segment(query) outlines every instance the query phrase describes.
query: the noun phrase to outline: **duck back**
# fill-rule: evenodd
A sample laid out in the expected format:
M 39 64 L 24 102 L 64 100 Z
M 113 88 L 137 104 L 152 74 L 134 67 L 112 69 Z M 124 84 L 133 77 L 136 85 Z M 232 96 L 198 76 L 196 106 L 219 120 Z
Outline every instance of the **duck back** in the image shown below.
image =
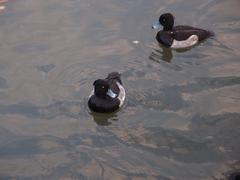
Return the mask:
M 210 31 L 198 28 L 197 28 L 190 26 L 178 25 L 180 26 L 175 26 L 173 29 L 173 31 L 174 39 L 180 41 L 188 39 L 189 37 L 193 35 L 197 35 L 198 36 L 198 40 L 201 41 L 205 39 L 214 35 L 214 33 Z

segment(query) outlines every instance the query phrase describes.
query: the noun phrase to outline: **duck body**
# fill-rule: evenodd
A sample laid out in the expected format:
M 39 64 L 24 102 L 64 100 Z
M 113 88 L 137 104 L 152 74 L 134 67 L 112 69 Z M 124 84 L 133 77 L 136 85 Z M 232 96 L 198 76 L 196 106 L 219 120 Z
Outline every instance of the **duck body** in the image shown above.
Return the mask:
M 173 26 L 174 24 L 174 18 L 172 14 L 168 13 L 161 15 L 159 19 L 159 24 L 153 26 L 154 29 L 158 28 L 160 24 L 163 26 L 163 30 L 159 31 L 156 36 L 156 40 L 161 44 L 166 47 L 175 49 L 186 48 L 193 46 L 209 37 L 213 36 L 214 34 L 213 32 L 206 30 L 189 26 L 181 25 L 177 26 Z
M 102 113 L 109 113 L 113 112 L 117 110 L 122 106 L 125 99 L 125 90 L 123 87 L 122 82 L 120 78 L 120 74 L 116 72 L 112 72 L 104 79 L 100 79 L 96 80 L 93 84 L 94 85 L 94 89 L 90 95 L 88 101 L 88 105 L 91 111 Z

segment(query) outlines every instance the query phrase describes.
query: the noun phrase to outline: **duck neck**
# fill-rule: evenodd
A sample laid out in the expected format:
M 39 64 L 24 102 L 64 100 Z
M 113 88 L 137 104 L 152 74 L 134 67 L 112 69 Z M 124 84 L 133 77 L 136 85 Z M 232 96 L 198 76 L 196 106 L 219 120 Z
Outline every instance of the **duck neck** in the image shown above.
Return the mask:
M 173 25 L 166 25 L 168 26 L 164 26 L 163 29 L 165 31 L 171 31 L 173 29 Z

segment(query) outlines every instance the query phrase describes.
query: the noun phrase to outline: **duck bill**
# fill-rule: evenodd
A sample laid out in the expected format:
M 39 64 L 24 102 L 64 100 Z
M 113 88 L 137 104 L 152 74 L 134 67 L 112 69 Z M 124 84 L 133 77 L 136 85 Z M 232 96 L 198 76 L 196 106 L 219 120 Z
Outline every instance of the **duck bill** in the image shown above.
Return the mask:
M 152 26 L 152 29 L 159 29 L 161 25 L 160 24 L 159 22 L 155 22 Z

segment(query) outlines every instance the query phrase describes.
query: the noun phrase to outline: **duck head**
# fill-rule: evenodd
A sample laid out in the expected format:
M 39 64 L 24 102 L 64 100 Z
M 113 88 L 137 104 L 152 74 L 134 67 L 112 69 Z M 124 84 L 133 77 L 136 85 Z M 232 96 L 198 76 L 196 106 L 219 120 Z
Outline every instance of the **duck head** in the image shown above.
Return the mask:
M 174 23 L 174 16 L 170 13 L 164 13 L 166 14 L 162 14 L 159 18 L 159 22 L 154 24 L 152 27 L 153 29 L 157 29 L 160 28 L 160 23 L 163 27 L 163 30 L 166 31 L 172 30 Z
M 97 97 L 102 98 L 106 98 L 109 88 L 109 85 L 107 81 L 101 79 L 97 79 L 99 80 L 94 81 L 93 85 L 94 87 L 94 93 Z

